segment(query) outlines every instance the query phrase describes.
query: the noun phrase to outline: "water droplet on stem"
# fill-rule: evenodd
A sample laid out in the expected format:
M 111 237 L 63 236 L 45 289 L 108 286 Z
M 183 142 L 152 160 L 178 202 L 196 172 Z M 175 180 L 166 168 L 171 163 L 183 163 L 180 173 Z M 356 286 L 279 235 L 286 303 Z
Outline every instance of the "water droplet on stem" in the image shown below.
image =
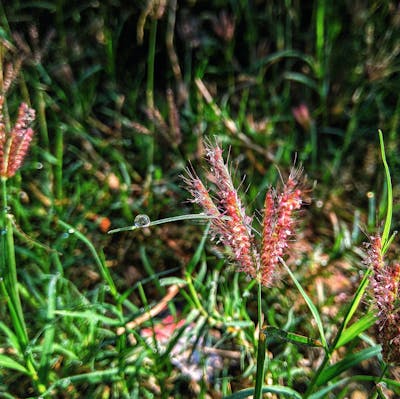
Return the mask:
M 150 218 L 145 214 L 140 214 L 136 216 L 134 220 L 134 225 L 137 227 L 146 227 L 150 225 Z

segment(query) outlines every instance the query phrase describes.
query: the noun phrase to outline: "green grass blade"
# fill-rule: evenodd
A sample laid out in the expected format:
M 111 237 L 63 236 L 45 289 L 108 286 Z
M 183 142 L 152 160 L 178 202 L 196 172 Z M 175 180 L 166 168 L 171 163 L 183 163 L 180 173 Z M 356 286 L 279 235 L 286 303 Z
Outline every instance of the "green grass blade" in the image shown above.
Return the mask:
M 262 388 L 262 393 L 274 393 L 282 395 L 284 397 L 298 399 L 302 399 L 302 396 L 296 391 L 290 388 L 278 385 L 272 385 Z M 254 388 L 248 388 L 224 397 L 224 399 L 244 399 L 253 396 L 254 392 Z
M 361 300 L 367 288 L 369 283 L 369 279 L 372 272 L 371 270 L 367 270 L 358 288 L 347 313 L 343 322 L 343 326 L 345 329 L 347 325 L 350 321 L 353 315 L 358 307 Z
M 296 344 L 309 346 L 310 347 L 323 347 L 321 343 L 314 339 L 304 336 L 286 331 L 273 326 L 269 326 L 264 329 L 264 331 L 267 337 L 276 337 L 282 340 Z
M 348 328 L 344 330 L 336 344 L 335 349 L 345 345 L 346 344 L 357 337 L 363 332 L 372 326 L 376 322 L 376 317 L 374 313 L 369 313 L 358 320 Z
M 393 195 L 391 178 L 390 171 L 386 158 L 386 154 L 385 151 L 383 134 L 381 130 L 379 130 L 379 135 L 381 155 L 385 171 L 387 188 L 387 209 L 386 218 L 382 235 L 382 255 L 386 252 L 391 242 L 389 237 L 390 233 L 392 217 L 393 209 Z
M 290 276 L 294 282 L 299 291 L 303 297 L 313 316 L 317 324 L 322 344 L 322 345 L 326 351 L 328 349 L 322 322 L 321 318 L 317 309 L 294 275 L 286 264 L 283 259 L 280 259 L 281 262 Z
M 186 268 L 188 274 L 191 274 L 194 269 L 199 262 L 203 253 L 205 244 L 208 237 L 208 235 L 210 228 L 210 223 L 208 223 L 206 228 L 205 229 L 201 240 L 192 258 L 187 265 Z
M 30 375 L 30 372 L 22 365 L 15 360 L 3 354 L 0 354 L 0 369 L 2 368 L 9 369 L 21 372 L 27 375 Z
M 104 325 L 115 326 L 119 326 L 122 324 L 121 320 L 112 319 L 112 318 L 98 314 L 89 310 L 85 311 L 79 311 L 59 310 L 54 310 L 54 314 L 65 317 L 69 317 L 74 318 L 90 320 L 91 322 L 96 321 L 102 322 Z
M 340 327 L 333 344 L 333 350 L 337 348 L 340 341 L 343 342 L 343 335 L 344 333 L 347 339 L 352 339 L 350 334 L 354 334 L 357 327 L 354 327 L 352 331 L 346 332 L 346 328 L 351 319 L 358 307 L 360 302 L 361 301 L 368 286 L 370 279 L 370 275 L 372 274 L 372 270 L 368 269 L 359 285 L 357 290 Z
M 47 381 L 48 373 L 50 366 L 50 357 L 53 351 L 53 346 L 55 334 L 55 326 L 54 322 L 55 320 L 56 300 L 58 275 L 54 275 L 51 279 L 49 283 L 47 299 L 48 306 L 47 311 L 47 325 L 44 336 L 43 348 L 41 357 L 40 361 L 39 372 L 40 379 L 43 381 Z
M 175 285 L 182 286 L 187 285 L 187 281 L 181 278 L 175 277 L 168 277 L 160 279 L 160 286 L 164 287 L 165 286 Z
M 1 322 L 0 323 L 0 331 L 2 331 L 7 338 L 8 336 L 9 342 L 9 343 L 18 354 L 21 354 L 19 350 L 19 343 L 18 338 L 15 334 L 5 323 Z
M 381 353 L 381 345 L 376 345 L 371 347 L 370 347 L 363 350 L 354 354 L 351 354 L 347 356 L 341 361 L 332 365 L 324 370 L 319 376 L 316 382 L 317 387 L 325 384 L 332 380 L 343 372 L 365 360 L 378 355 Z
M 81 233 L 72 226 L 62 220 L 58 220 L 58 223 L 63 227 L 67 229 L 70 234 L 73 234 L 83 242 L 85 243 L 89 250 L 92 254 L 99 268 L 101 274 L 104 280 L 106 281 L 110 288 L 111 293 L 115 299 L 118 299 L 119 295 L 116 287 L 110 273 L 108 268 L 105 263 L 104 256 L 100 256 L 96 249 L 92 243 L 85 235 Z
M 310 396 L 309 395 L 309 399 L 323 399 L 327 397 L 326 395 L 330 392 L 336 388 L 341 386 L 348 382 L 349 378 L 344 378 L 342 379 L 341 379 L 335 383 L 331 384 L 328 386 L 316 392 Z

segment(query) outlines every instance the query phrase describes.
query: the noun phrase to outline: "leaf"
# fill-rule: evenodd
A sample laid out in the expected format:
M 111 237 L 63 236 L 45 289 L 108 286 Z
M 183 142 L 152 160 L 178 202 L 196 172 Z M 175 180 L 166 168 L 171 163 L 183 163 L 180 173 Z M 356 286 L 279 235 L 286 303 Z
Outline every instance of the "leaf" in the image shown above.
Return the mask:
M 349 307 L 342 323 L 340 327 L 334 342 L 333 345 L 333 350 L 338 347 L 338 342 L 342 339 L 342 335 L 344 332 L 353 315 L 357 309 L 362 298 L 368 286 L 370 277 L 372 273 L 372 269 L 368 269 L 359 285 L 352 301 Z
M 95 321 L 99 321 L 107 325 L 114 326 L 119 326 L 122 324 L 121 320 L 117 320 L 89 311 L 77 311 L 61 310 L 57 310 L 53 313 L 55 314 L 67 317 L 86 319 L 91 321 L 91 322 Z
M 269 337 L 277 337 L 283 340 L 296 344 L 304 345 L 312 347 L 323 347 L 321 342 L 311 338 L 283 330 L 273 326 L 269 326 L 264 329 L 265 334 Z
M 319 92 L 319 90 L 318 86 L 315 82 L 315 81 L 303 74 L 294 72 L 287 72 L 283 74 L 283 78 L 289 80 L 304 84 L 306 86 L 311 89 L 312 89 L 317 92 Z
M 335 350 L 336 349 L 346 344 L 360 335 L 364 331 L 371 327 L 375 323 L 376 319 L 376 315 L 371 312 L 366 315 L 357 321 L 348 328 L 344 330 L 335 346 Z
M 186 267 L 188 275 L 189 274 L 191 274 L 194 269 L 199 262 L 201 258 L 208 235 L 210 228 L 210 223 L 208 223 L 205 229 L 201 240 L 192 258 L 189 262 Z
M 387 210 L 384 228 L 382 235 L 382 256 L 386 252 L 391 242 L 390 237 L 389 239 L 392 218 L 393 208 L 393 196 L 391 178 L 389 167 L 386 158 L 384 143 L 383 134 L 381 130 L 379 130 L 379 136 L 381 153 L 382 161 L 383 162 L 385 171 L 387 188 Z
M 285 397 L 297 399 L 302 399 L 302 396 L 296 391 L 290 388 L 278 385 L 272 385 L 262 388 L 262 393 L 275 393 L 283 395 Z M 248 388 L 224 397 L 224 399 L 243 399 L 248 398 L 253 396 L 254 392 L 254 388 Z
M 378 355 L 381 353 L 381 345 L 375 345 L 353 354 L 348 355 L 341 361 L 332 365 L 324 370 L 319 376 L 316 382 L 317 386 L 323 385 L 330 381 L 339 375 L 343 372 L 365 360 Z
M 0 368 L 3 368 L 15 370 L 23 373 L 27 375 L 31 375 L 30 374 L 26 368 L 15 360 L 3 354 L 0 354 Z
M 59 275 L 56 275 L 51 278 L 48 288 L 47 302 L 48 306 L 47 311 L 47 320 L 48 320 L 44 336 L 44 340 L 42 346 L 42 352 L 40 362 L 40 368 L 39 373 L 42 379 L 47 379 L 47 377 L 51 362 L 51 356 L 53 349 L 54 339 L 55 335 L 54 312 L 56 308 L 57 283 Z
M 328 349 L 327 344 L 324 332 L 321 318 L 317 309 L 311 300 L 298 281 L 290 269 L 286 264 L 282 258 L 280 260 L 283 265 L 290 276 L 303 297 L 311 312 L 317 324 L 321 339 L 323 348 Z
M 183 279 L 176 277 L 167 277 L 159 280 L 160 286 L 166 286 L 175 285 L 182 286 L 187 285 L 187 281 Z

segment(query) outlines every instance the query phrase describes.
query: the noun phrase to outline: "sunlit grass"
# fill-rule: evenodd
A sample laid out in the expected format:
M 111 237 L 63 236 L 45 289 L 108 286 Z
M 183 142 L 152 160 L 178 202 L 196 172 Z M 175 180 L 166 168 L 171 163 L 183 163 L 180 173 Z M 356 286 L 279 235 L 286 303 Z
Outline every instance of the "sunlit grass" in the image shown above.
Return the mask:
M 3 90 L 9 76 L 17 78 L 7 91 L 8 129 L 22 100 L 36 110 L 35 137 L 21 170 L 8 181 L 1 200 L 2 266 L 0 284 L 0 398 L 45 397 L 157 398 L 222 397 L 241 398 L 254 392 L 257 368 L 256 350 L 260 336 L 265 335 L 267 351 L 262 389 L 273 397 L 338 398 L 360 391 L 371 397 L 397 397 L 400 387 L 391 374 L 394 365 L 384 365 L 372 326 L 374 318 L 369 299 L 361 242 L 381 230 L 388 258 L 395 257 L 397 244 L 390 234 L 398 228 L 398 131 L 399 127 L 398 8 L 390 2 L 378 6 L 355 3 L 223 1 L 217 5 L 169 0 L 163 9 L 158 1 L 121 3 L 82 1 L 79 6 L 65 1 L 0 4 L 1 84 Z M 283 259 L 275 284 L 262 292 L 263 330 L 258 329 L 257 283 L 237 273 L 220 244 L 207 238 L 209 220 L 190 204 L 181 176 L 189 165 L 201 171 L 204 138 L 217 138 L 230 162 L 234 184 L 242 193 L 248 214 L 262 210 L 266 191 L 284 182 L 294 161 L 304 164 L 311 190 L 299 217 L 299 230 L 288 257 Z M 6 253 L 15 259 L 15 276 L 6 275 Z M 262 215 L 256 212 L 253 229 L 260 231 Z M 385 152 L 379 145 L 378 128 L 384 132 Z M 135 221 L 136 215 L 148 215 L 148 220 Z M 21 63 L 21 71 L 9 67 Z

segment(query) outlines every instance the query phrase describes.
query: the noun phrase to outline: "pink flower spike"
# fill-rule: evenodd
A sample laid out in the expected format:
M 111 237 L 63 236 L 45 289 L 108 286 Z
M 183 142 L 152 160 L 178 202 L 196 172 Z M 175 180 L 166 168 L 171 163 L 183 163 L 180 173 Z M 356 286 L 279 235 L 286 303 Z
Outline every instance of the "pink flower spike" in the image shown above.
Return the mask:
M 271 188 L 266 194 L 264 210 L 261 259 L 261 269 L 260 271 L 262 284 L 266 286 L 270 285 L 273 279 L 274 273 L 279 261 L 288 246 L 288 239 L 293 235 L 294 217 L 293 213 L 301 207 L 302 203 L 301 197 L 303 193 L 298 187 L 302 169 L 293 169 L 286 184 L 284 186 L 283 192 L 278 195 Z
M 383 357 L 386 362 L 400 362 L 400 313 L 398 307 L 400 297 L 399 293 L 400 287 L 400 264 L 396 263 L 393 265 L 386 264 L 383 258 L 381 237 L 378 235 L 370 238 L 370 242 L 366 244 L 367 254 L 365 264 L 373 269 L 374 273 L 371 277 L 371 283 L 373 294 L 374 304 L 376 308 L 377 321 L 376 326 L 377 341 L 382 345 L 382 353 Z
M 193 202 L 198 203 L 203 209 L 205 213 L 216 217 L 211 220 L 211 231 L 213 236 L 218 238 L 224 245 L 230 248 L 233 259 L 238 264 L 239 270 L 245 272 L 254 279 L 257 275 L 259 260 L 259 256 L 253 242 L 253 238 L 251 230 L 251 223 L 252 219 L 246 215 L 229 173 L 228 168 L 223 159 L 222 154 L 222 150 L 217 144 L 213 146 L 207 142 L 206 147 L 206 158 L 208 162 L 215 186 L 215 201 L 212 199 L 204 185 L 194 172 L 189 172 L 185 180 L 188 191 L 192 194 Z
M 3 107 L 4 98 L 0 96 L 0 177 L 7 179 L 13 176 L 21 166 L 23 162 L 33 137 L 34 131 L 28 126 L 35 120 L 35 111 L 29 107 L 24 103 L 20 104 L 17 120 L 14 126 L 9 133 L 7 133 L 3 122 Z

